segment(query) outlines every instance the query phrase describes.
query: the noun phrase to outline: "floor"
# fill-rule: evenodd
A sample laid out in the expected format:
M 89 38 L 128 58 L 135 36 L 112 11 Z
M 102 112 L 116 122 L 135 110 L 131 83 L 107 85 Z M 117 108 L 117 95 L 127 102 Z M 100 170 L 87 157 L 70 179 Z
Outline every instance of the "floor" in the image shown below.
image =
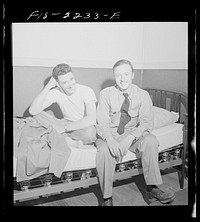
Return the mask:
M 50 197 L 41 197 L 39 198 L 16 203 L 15 206 L 99 206 L 102 200 L 102 196 L 100 190 L 99 185 L 94 185 L 87 188 L 77 189 L 73 191 L 49 196 Z M 144 180 L 143 175 L 139 175 L 131 178 L 115 182 L 113 190 L 113 202 L 114 206 L 158 206 L 163 205 L 158 201 L 151 202 L 146 198 L 145 191 L 145 184 Z M 188 182 L 187 177 L 184 181 L 184 190 L 180 189 L 179 181 L 178 176 L 178 171 L 174 169 L 171 169 L 166 171 L 162 171 L 163 184 L 159 186 L 162 190 L 167 190 L 175 193 L 176 197 L 174 201 L 170 205 L 188 205 Z M 170 204 L 165 204 L 166 205 Z

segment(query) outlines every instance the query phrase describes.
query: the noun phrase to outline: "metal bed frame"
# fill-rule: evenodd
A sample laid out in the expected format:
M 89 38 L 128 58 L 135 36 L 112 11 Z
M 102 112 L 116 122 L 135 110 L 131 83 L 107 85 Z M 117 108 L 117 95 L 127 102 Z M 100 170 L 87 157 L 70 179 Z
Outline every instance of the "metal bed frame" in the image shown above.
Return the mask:
M 187 99 L 187 95 L 183 93 L 170 91 L 166 90 L 149 88 L 145 88 L 149 93 L 153 101 L 153 105 L 159 107 L 164 108 L 170 111 L 179 112 L 180 117 L 178 122 L 184 124 L 183 131 L 183 143 L 175 147 L 169 148 L 159 153 L 159 166 L 161 170 L 174 167 L 179 167 L 178 172 L 180 187 L 182 190 L 184 186 L 184 180 L 186 168 L 185 166 L 187 159 L 186 152 L 187 154 L 188 117 L 187 110 L 188 104 Z M 97 184 L 98 182 L 98 177 L 96 169 L 89 169 L 70 172 L 63 172 L 61 178 L 57 178 L 52 174 L 46 174 L 34 179 L 27 181 L 23 181 L 19 183 L 16 182 L 14 177 L 14 202 L 23 201 L 28 199 L 42 196 L 46 196 L 62 192 L 68 192 L 73 190 L 77 188 L 82 188 Z M 140 158 L 135 160 L 117 164 L 114 176 L 114 181 L 119 180 L 130 178 L 143 173 Z

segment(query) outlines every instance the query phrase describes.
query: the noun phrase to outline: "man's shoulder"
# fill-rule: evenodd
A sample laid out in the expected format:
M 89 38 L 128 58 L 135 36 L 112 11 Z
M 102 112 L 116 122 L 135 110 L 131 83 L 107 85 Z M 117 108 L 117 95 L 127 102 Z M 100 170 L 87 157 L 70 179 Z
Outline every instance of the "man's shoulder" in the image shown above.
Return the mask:
M 136 85 L 134 85 L 134 90 L 143 95 L 149 95 L 148 91 Z
M 94 90 L 90 87 L 85 85 L 77 84 L 78 89 L 77 91 L 77 95 L 85 100 L 91 99 L 96 101 L 96 96 Z
M 110 86 L 108 87 L 107 87 L 101 90 L 100 93 L 103 94 L 109 94 L 115 92 L 113 91 L 117 91 L 116 90 L 115 86 Z
M 85 85 L 79 84 L 77 84 L 77 88 L 78 86 L 79 90 L 88 91 L 92 90 L 92 91 L 94 90 L 90 87 Z

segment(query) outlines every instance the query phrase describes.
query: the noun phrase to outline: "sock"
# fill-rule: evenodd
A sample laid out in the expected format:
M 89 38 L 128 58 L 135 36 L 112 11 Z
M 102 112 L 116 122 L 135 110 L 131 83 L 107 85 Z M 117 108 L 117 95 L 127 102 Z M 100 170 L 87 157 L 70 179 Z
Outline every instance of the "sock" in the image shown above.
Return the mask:
M 155 185 L 147 185 L 146 188 L 147 191 L 150 192 L 151 192 L 152 189 L 158 187 Z

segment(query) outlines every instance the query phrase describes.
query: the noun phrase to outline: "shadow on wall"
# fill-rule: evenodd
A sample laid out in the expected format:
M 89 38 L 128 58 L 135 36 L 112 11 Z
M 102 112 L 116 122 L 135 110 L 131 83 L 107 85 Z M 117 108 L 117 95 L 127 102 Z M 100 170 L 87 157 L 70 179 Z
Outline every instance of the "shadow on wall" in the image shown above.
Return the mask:
M 57 103 L 53 103 L 53 104 L 44 110 L 45 111 L 51 113 L 53 113 L 55 117 L 59 119 L 63 118 L 63 115 L 61 110 L 58 104 Z M 23 117 L 32 117 L 32 116 L 29 112 L 30 105 L 25 111 L 23 114 Z M 51 77 L 50 75 L 49 77 L 48 77 L 45 79 L 43 84 L 44 86 L 45 87 L 49 81 Z
M 24 111 L 23 116 L 24 118 L 28 117 L 32 117 L 32 116 L 29 112 L 30 105 L 29 107 L 28 105 L 28 108 Z
M 108 87 L 115 85 L 115 80 L 113 79 L 106 79 L 101 85 L 101 90 Z

